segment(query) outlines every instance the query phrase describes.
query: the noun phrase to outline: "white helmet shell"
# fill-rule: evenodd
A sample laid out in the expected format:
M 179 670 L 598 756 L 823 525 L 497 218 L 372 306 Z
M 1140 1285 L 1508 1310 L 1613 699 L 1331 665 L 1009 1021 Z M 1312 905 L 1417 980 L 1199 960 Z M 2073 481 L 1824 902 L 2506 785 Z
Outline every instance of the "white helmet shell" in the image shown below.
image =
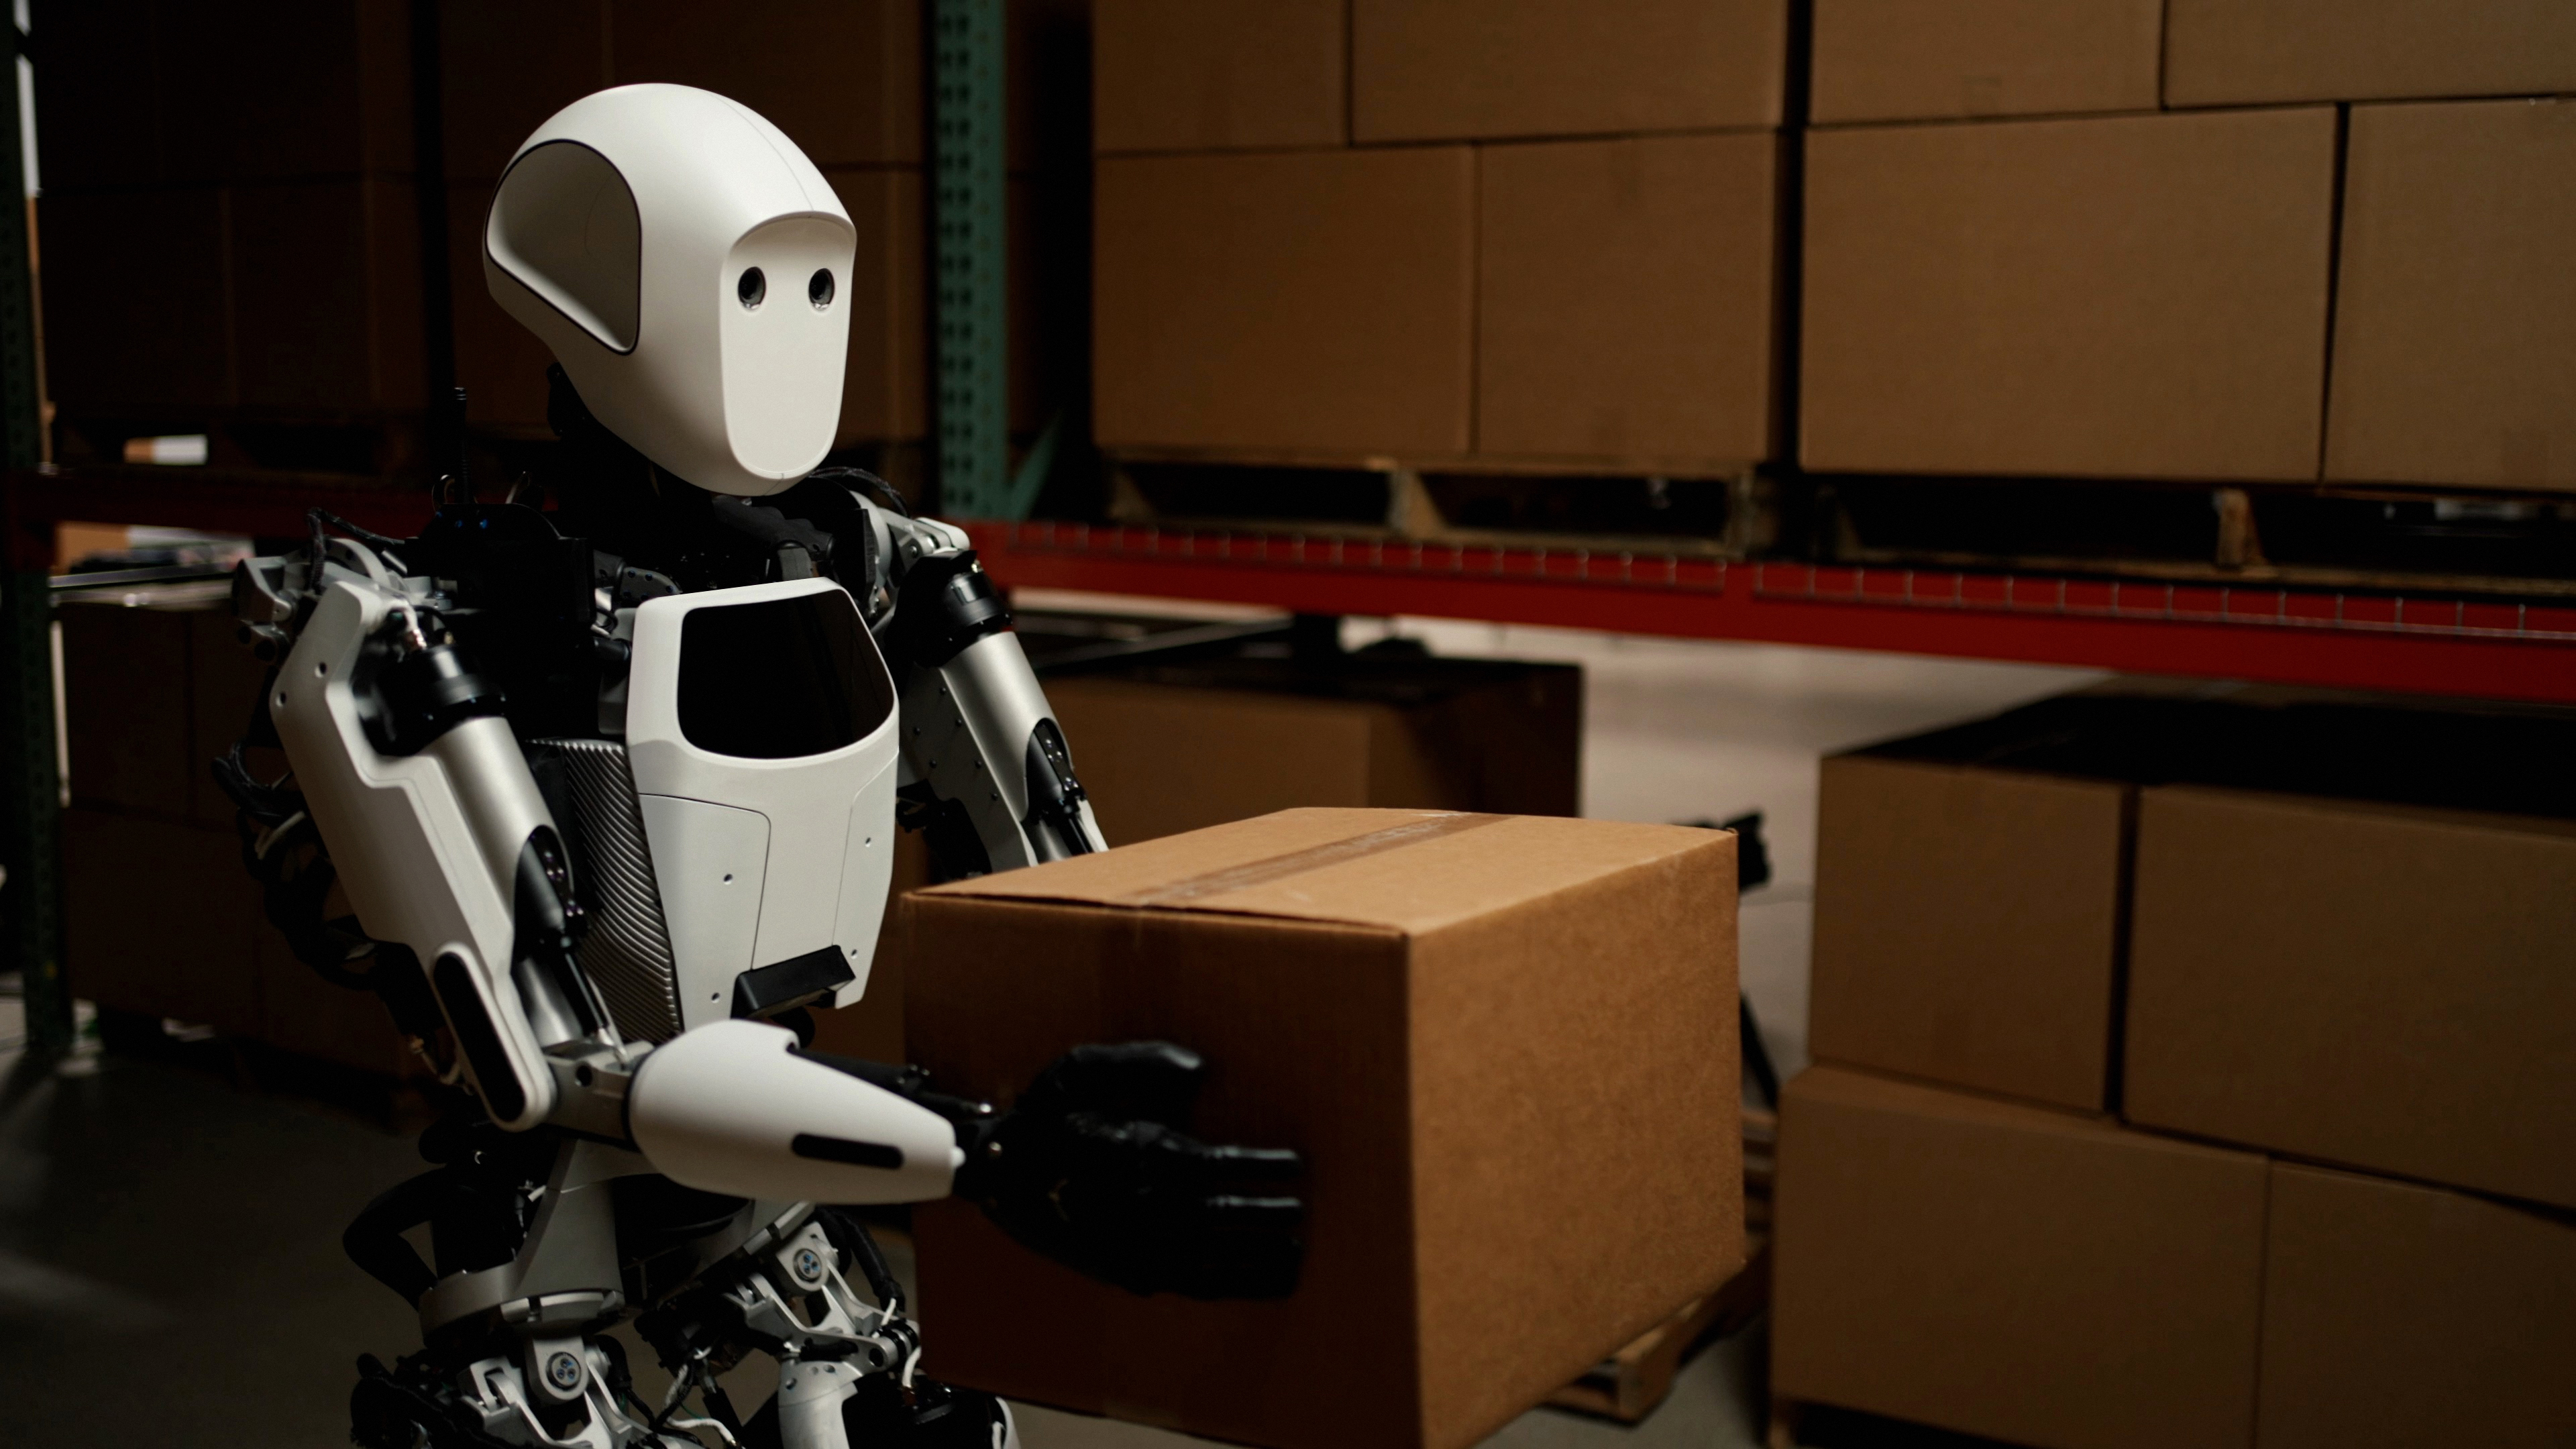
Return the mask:
M 522 144 L 497 188 L 484 230 L 484 271 L 493 299 L 547 343 L 595 417 L 663 469 L 705 489 L 748 497 L 778 492 L 813 470 L 830 447 L 838 425 L 848 340 L 848 291 L 856 233 L 839 199 L 810 160 L 777 128 L 748 108 L 708 91 L 672 84 L 638 84 L 600 91 L 558 111 Z

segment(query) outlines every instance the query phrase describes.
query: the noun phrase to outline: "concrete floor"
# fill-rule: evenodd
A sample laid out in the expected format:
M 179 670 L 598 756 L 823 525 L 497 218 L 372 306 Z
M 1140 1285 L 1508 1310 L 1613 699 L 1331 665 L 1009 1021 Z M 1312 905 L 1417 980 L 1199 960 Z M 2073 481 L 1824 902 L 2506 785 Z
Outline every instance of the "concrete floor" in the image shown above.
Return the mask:
M 345 1261 L 339 1231 L 374 1192 L 421 1169 L 410 1143 L 358 1116 L 304 1100 L 244 1093 L 218 1073 L 114 1057 L 82 1076 L 13 1072 L 17 1001 L 0 999 L 0 1363 L 1 1439 L 18 1449 L 174 1443 L 214 1449 L 343 1444 L 354 1356 L 369 1351 L 390 1359 L 416 1344 L 410 1310 Z M 1836 749 L 1979 714 L 2090 681 L 2083 672 L 1766 647 L 1623 639 L 1561 631 L 1406 620 L 1348 625 L 1353 644 L 1398 629 L 1448 653 L 1580 661 L 1587 667 L 1586 814 L 1637 820 L 1721 819 L 1753 808 L 1765 811 L 1776 882 L 1744 904 L 1743 977 L 1784 1075 L 1802 1065 L 1818 757 Z M 1700 1351 L 1658 1413 L 1633 1430 L 1550 1410 L 1534 1410 L 1488 1441 L 1512 1449 L 1754 1445 L 1760 1441 L 1760 1328 Z M 1030 1449 L 1143 1449 L 1200 1442 L 1161 1431 L 1030 1408 L 1021 1420 Z M 750 1409 L 761 1365 L 736 1375 L 737 1402 Z M 935 1370 L 935 1304 L 927 1308 Z

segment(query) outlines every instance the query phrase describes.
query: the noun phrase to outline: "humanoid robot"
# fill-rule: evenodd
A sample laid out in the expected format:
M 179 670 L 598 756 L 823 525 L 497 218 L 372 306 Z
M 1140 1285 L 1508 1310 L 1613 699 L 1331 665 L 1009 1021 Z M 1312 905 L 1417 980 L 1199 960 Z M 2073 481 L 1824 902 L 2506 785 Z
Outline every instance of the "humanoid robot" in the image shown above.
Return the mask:
M 896 829 L 924 830 L 940 875 L 964 877 L 1103 848 L 1062 734 L 962 531 L 907 514 L 894 491 L 855 469 L 817 469 L 838 421 L 855 231 L 825 179 L 784 134 L 739 104 L 688 87 L 642 84 L 590 95 L 545 122 L 508 166 L 483 229 L 491 294 L 549 345 L 560 458 L 503 504 L 478 503 L 458 464 L 424 533 L 397 541 L 315 513 L 306 549 L 242 564 L 233 591 L 245 638 L 274 665 L 244 743 L 282 745 L 291 775 L 261 782 L 238 747 L 215 770 L 241 809 L 246 859 L 299 955 L 331 980 L 377 990 L 458 1103 L 422 1139 L 434 1169 L 379 1196 L 347 1231 L 352 1258 L 418 1307 L 426 1347 L 392 1367 L 363 1358 L 352 1435 L 361 1446 L 1010 1445 L 1018 1441 L 1000 1401 L 930 1380 L 896 1280 L 850 1206 L 967 1196 L 1028 1246 L 1126 1288 L 1210 1297 L 1284 1295 L 1299 1271 L 1295 1153 L 1204 1144 L 1183 1131 L 1202 1063 L 1169 1043 L 1080 1047 L 1001 1109 L 938 1093 L 919 1070 L 813 1053 L 803 1008 L 861 995 L 887 897 Z M 716 1381 L 754 1348 L 779 1361 L 778 1393 L 746 1423 Z M 639 1400 L 611 1326 L 630 1318 L 674 1378 L 659 1403 Z M 326 916 L 335 881 L 355 917 Z M 426 1224 L 428 1262 L 402 1236 Z

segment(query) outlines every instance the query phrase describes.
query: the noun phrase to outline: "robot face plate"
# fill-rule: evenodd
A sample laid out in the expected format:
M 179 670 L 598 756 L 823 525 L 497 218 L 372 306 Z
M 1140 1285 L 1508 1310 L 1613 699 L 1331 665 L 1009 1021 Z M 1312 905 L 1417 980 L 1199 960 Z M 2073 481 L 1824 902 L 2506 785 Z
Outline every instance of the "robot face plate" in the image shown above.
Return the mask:
M 728 259 L 722 339 L 725 419 L 739 458 L 754 471 L 800 477 L 831 444 L 839 419 L 849 321 L 841 295 L 853 260 L 850 229 L 818 217 L 791 217 L 769 223 L 741 238 Z
M 850 595 L 836 582 L 814 578 L 648 600 L 636 613 L 627 720 L 628 755 L 669 937 L 682 1028 L 721 1019 L 819 973 L 837 1005 L 855 999 L 865 983 L 891 878 L 898 718 L 892 681 Z
M 485 229 L 485 276 L 494 299 L 548 344 L 595 417 L 665 470 L 713 491 L 758 497 L 787 487 L 818 464 L 837 432 L 848 341 L 847 293 L 856 235 L 836 194 L 795 144 L 760 116 L 719 95 L 685 86 L 648 84 L 601 91 L 557 112 L 525 142 L 500 183 Z

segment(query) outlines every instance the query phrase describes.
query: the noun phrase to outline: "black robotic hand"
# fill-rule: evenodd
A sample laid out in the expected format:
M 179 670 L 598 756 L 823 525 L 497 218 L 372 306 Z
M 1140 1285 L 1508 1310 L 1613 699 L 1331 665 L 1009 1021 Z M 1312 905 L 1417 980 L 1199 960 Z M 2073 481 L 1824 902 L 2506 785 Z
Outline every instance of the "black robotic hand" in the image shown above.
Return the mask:
M 1303 1173 L 1295 1151 L 1206 1144 L 1182 1131 L 1205 1074 L 1204 1061 L 1194 1053 L 1166 1042 L 1077 1047 L 1043 1071 L 1014 1106 L 973 1135 L 955 1187 L 1023 1246 L 1139 1294 L 1168 1291 L 1200 1299 L 1285 1297 L 1295 1289 L 1302 1262 L 1300 1199 L 1260 1191 Z

